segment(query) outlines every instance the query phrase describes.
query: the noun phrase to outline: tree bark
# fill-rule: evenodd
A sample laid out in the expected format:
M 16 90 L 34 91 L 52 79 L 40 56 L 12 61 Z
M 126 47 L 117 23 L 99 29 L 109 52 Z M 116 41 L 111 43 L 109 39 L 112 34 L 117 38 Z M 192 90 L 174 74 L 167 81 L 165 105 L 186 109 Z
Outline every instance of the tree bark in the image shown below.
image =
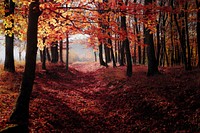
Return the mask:
M 110 51 L 111 49 L 111 55 L 113 63 L 113 67 L 116 67 L 116 63 L 114 53 L 112 43 L 112 41 L 109 37 L 108 42 L 111 46 Z M 110 34 L 109 32 L 109 36 L 112 36 Z
M 52 60 L 50 61 L 53 63 L 57 63 L 58 61 L 58 43 L 56 40 L 56 42 L 52 44 L 51 49 Z
M 104 62 L 103 57 L 103 52 L 102 43 L 100 41 L 99 50 L 99 57 L 100 65 L 106 66 L 108 65 Z
M 186 2 L 185 5 L 185 11 L 186 9 L 185 16 L 185 27 L 186 37 L 187 51 L 187 56 L 188 54 L 187 59 L 188 59 L 187 62 L 187 69 L 190 70 L 192 69 L 191 62 L 191 51 L 189 39 L 189 35 L 188 20 L 188 12 L 187 14 L 188 6 L 188 2 Z
M 200 69 L 200 2 L 197 1 L 199 0 L 196 0 L 196 5 L 198 10 L 197 13 L 197 25 L 196 29 L 197 35 L 197 39 L 198 53 L 198 66 Z
M 69 37 L 67 32 L 66 34 L 66 68 L 67 72 L 69 68 Z
M 14 35 L 12 32 L 12 35 L 5 35 L 5 55 L 4 70 L 10 72 L 15 72 L 14 57 L 14 50 L 13 52 L 14 46 Z M 10 16 L 8 15 L 14 14 L 15 4 L 12 0 L 5 0 L 5 11 L 6 9 L 5 17 Z M 14 21 L 12 18 L 11 22 L 12 20 L 12 27 L 7 28 L 4 30 L 9 31 L 13 32 L 12 31 L 14 26 Z
M 46 70 L 46 46 L 44 46 L 44 48 L 42 52 L 42 69 L 45 70 Z M 43 45 L 45 42 L 45 38 L 43 38 Z
M 63 41 L 61 39 L 60 44 L 60 62 L 63 63 L 63 50 L 62 52 L 63 48 Z
M 51 57 L 49 52 L 49 48 L 47 46 L 46 49 L 46 53 L 47 59 L 50 63 L 51 60 Z
M 125 48 L 126 52 L 127 67 L 126 75 L 129 77 L 133 76 L 132 75 L 132 63 L 131 59 L 132 61 L 131 57 L 130 48 L 130 44 L 128 38 L 127 30 L 126 23 L 126 16 L 122 16 L 121 19 L 121 27 L 124 31 L 126 35 L 125 34 L 126 38 L 122 41 L 124 42 L 122 42 Z
M 145 42 L 145 44 L 149 45 L 147 47 L 148 63 L 148 71 L 147 76 L 152 76 L 159 73 L 158 68 L 158 67 L 155 56 L 154 44 L 153 39 L 153 34 L 150 34 L 150 30 L 146 28 L 144 28 Z M 152 0 L 145 0 L 145 5 L 151 4 L 152 2 Z M 152 11 L 149 9 L 145 12 L 146 17 L 148 18 L 148 14 Z
M 30 98 L 32 91 L 34 81 L 35 77 L 36 60 L 37 50 L 37 37 L 38 19 L 41 13 L 41 12 L 39 9 L 39 0 L 38 1 L 32 2 L 31 3 L 29 6 L 28 26 L 27 35 L 27 41 L 26 58 L 25 69 L 23 75 L 23 77 L 19 94 L 19 96 L 16 103 L 15 108 L 11 116 L 10 115 L 9 123 L 21 125 L 28 125 L 29 113 L 29 106 Z

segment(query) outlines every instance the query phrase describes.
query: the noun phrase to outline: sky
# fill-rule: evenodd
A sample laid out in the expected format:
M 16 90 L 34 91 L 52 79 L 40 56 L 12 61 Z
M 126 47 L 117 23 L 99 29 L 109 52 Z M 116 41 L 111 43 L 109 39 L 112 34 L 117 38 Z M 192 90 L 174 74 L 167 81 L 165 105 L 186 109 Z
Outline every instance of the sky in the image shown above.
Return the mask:
M 69 44 L 69 51 L 71 56 L 73 53 L 73 57 L 76 56 L 77 60 L 73 60 L 76 61 L 94 61 L 94 55 L 93 50 L 92 48 L 88 48 L 85 44 Z M 0 63 L 3 63 L 5 58 L 5 51 L 4 42 L 5 44 L 4 36 L 0 35 Z M 78 35 L 73 35 L 70 37 L 70 41 L 78 39 L 87 39 L 88 36 L 86 35 L 76 34 Z M 14 56 L 15 60 L 19 60 L 18 49 L 17 47 L 13 48 L 15 49 L 14 52 Z M 22 59 L 26 58 L 25 57 L 25 52 L 22 53 L 23 55 Z

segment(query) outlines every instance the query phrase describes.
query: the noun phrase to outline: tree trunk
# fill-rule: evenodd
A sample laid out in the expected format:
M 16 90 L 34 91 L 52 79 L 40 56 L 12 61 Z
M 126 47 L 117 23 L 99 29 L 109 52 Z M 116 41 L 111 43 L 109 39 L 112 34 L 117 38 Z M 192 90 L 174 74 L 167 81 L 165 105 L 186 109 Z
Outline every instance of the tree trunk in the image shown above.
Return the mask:
M 43 52 L 42 56 L 43 54 L 42 59 L 42 69 L 45 70 L 46 70 L 46 46 L 45 46 L 42 52 Z
M 8 35 L 5 35 L 5 45 L 6 43 L 5 50 L 5 55 L 4 70 L 10 72 L 15 72 L 14 57 L 14 52 L 13 50 L 14 46 L 13 42 L 14 44 L 14 34 L 10 35 L 12 36 Z M 5 0 L 5 9 L 7 12 L 5 13 L 5 17 L 10 16 L 8 15 L 14 14 L 15 3 L 11 0 Z M 14 21 L 12 18 L 11 22 L 12 20 L 12 27 L 7 28 L 4 30 L 9 31 L 13 32 L 12 31 L 14 26 Z
M 104 62 L 103 57 L 103 52 L 102 43 L 100 41 L 99 50 L 99 57 L 100 65 L 106 66 L 108 65 Z
M 188 2 L 186 2 L 185 9 L 186 10 L 185 15 L 185 27 L 186 37 L 187 51 L 187 56 L 188 54 L 187 59 L 188 59 L 187 62 L 187 66 L 188 68 L 186 69 L 191 70 L 192 69 L 191 62 L 191 50 L 190 52 L 191 48 L 190 50 L 189 36 L 188 20 L 188 12 L 187 14 L 188 6 Z
M 49 48 L 47 47 L 46 46 L 46 51 L 47 59 L 50 63 L 51 60 L 51 57 L 49 52 Z
M 40 62 L 43 62 L 43 51 L 39 49 L 40 57 Z
M 127 34 L 126 20 L 126 16 L 122 16 L 121 19 L 121 27 L 124 31 L 126 35 L 126 37 L 124 41 L 123 39 L 123 44 L 125 48 L 126 52 L 127 67 L 126 75 L 129 77 L 133 76 L 132 75 L 132 65 L 131 56 L 130 49 L 130 45 Z
M 153 34 L 150 34 L 150 30 L 146 28 L 144 28 L 145 36 L 145 44 L 148 44 L 147 48 L 148 66 L 148 71 L 147 76 L 153 76 L 155 74 L 159 73 L 158 71 L 158 67 L 155 56 L 154 44 L 153 39 Z M 152 2 L 152 0 L 145 0 L 145 5 L 151 4 Z M 148 19 L 148 14 L 152 13 L 151 12 L 151 11 L 149 8 L 145 13 L 145 14 L 147 17 Z
M 174 18 L 176 26 L 178 31 L 180 44 L 181 44 L 182 53 L 184 66 L 186 71 L 187 69 L 187 65 L 186 50 L 186 43 L 185 45 L 186 42 L 185 37 L 185 33 L 184 20 L 182 20 L 182 28 L 180 28 L 177 18 L 177 14 L 174 14 Z M 185 16 L 184 15 L 183 10 L 180 15 L 181 18 Z M 175 8 L 173 6 L 172 4 L 172 8 Z
M 67 72 L 69 68 L 69 37 L 67 32 L 66 34 L 66 68 Z
M 42 52 L 42 69 L 45 70 L 46 70 L 46 46 L 44 46 L 44 48 Z M 43 38 L 43 45 L 45 42 L 45 38 Z
M 161 45 L 160 42 L 160 27 L 159 29 L 160 25 L 160 19 L 159 17 L 159 22 L 156 27 L 157 27 L 157 54 L 156 59 L 158 67 L 159 66 L 160 54 Z
M 147 47 L 143 46 L 143 60 L 142 64 L 145 65 L 146 59 L 146 48 Z
M 197 34 L 197 38 L 198 52 L 198 66 L 200 69 L 200 2 L 197 1 L 199 0 L 196 0 L 196 5 L 198 10 L 197 15 L 197 25 L 196 30 Z
M 96 51 L 94 51 L 95 61 L 96 63 L 97 61 L 97 56 Z
M 57 63 L 58 61 L 58 42 L 54 42 L 56 43 L 52 44 L 51 49 L 52 60 L 50 61 L 53 63 Z
M 111 46 L 110 51 L 111 49 L 111 55 L 113 63 L 113 67 L 116 67 L 116 65 L 114 53 L 112 43 L 112 41 L 109 37 L 108 42 Z M 112 36 L 110 34 L 109 32 L 109 36 Z
M 37 50 L 37 39 L 38 17 L 39 17 L 41 13 L 39 9 L 39 0 L 35 2 L 31 2 L 31 3 L 29 6 L 28 26 L 27 35 L 27 41 L 26 58 L 25 69 L 23 75 L 23 77 L 20 90 L 19 97 L 18 97 L 14 111 L 10 117 L 9 123 L 21 125 L 28 125 L 29 113 L 29 106 L 30 98 L 32 91 L 34 81 L 35 77 L 36 60 Z
M 170 19 L 171 22 L 170 23 L 170 28 L 171 36 L 170 37 L 172 50 L 171 48 L 171 66 L 175 65 L 174 64 L 174 50 L 175 52 L 174 47 L 173 34 L 173 16 L 171 12 Z
M 63 63 L 63 41 L 61 39 L 60 44 L 60 62 Z

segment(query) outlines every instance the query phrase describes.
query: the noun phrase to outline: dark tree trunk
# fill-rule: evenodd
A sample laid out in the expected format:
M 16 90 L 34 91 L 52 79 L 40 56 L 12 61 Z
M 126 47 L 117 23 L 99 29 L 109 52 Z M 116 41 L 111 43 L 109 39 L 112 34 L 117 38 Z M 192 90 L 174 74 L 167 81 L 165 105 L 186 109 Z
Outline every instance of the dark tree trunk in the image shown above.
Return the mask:
M 104 46 L 105 58 L 106 62 L 104 63 L 109 64 L 107 63 L 111 62 L 110 53 L 110 48 L 108 48 L 108 47 L 105 43 Z
M 184 20 L 182 20 L 182 29 L 181 26 L 180 27 L 177 19 L 177 14 L 174 14 L 174 20 L 178 31 L 180 44 L 181 44 L 182 53 L 184 66 L 186 71 L 188 67 L 187 66 L 186 50 L 186 46 L 185 33 Z M 182 18 L 184 17 L 184 12 L 182 11 L 180 15 L 179 13 L 179 17 Z M 173 0 L 172 0 L 171 5 L 174 10 Z
M 50 63 L 51 60 L 51 57 L 49 52 L 49 48 L 47 47 L 46 46 L 46 51 L 47 59 Z
M 130 77 L 132 76 L 132 63 L 131 59 L 132 61 L 131 56 L 130 49 L 130 45 L 127 34 L 126 20 L 126 16 L 122 16 L 121 19 L 121 27 L 124 31 L 126 35 L 126 37 L 124 41 L 123 39 L 123 44 L 125 48 L 126 52 L 127 69 L 126 74 L 129 78 Z
M 108 65 L 104 62 L 103 57 L 103 52 L 102 43 L 100 43 L 99 48 L 99 57 L 100 65 L 106 66 Z
M 114 53 L 112 43 L 112 41 L 109 37 L 108 42 L 111 46 L 110 51 L 111 49 L 111 55 L 113 63 L 113 67 L 116 67 L 116 65 Z M 109 36 L 112 36 L 110 34 L 109 32 Z
M 63 41 L 61 39 L 60 44 L 60 62 L 63 63 L 64 62 L 63 59 Z
M 120 65 L 121 63 L 120 64 L 121 59 L 121 41 L 118 41 L 118 61 Z
M 175 65 L 174 64 L 174 50 L 175 52 L 174 47 L 173 34 L 173 16 L 171 12 L 170 19 L 171 22 L 170 23 L 170 27 L 171 37 L 170 35 L 171 43 L 171 48 L 172 46 L 171 53 L 171 66 Z
M 5 38 L 5 45 L 6 43 L 5 50 L 5 55 L 4 70 L 10 72 L 15 72 L 14 57 L 14 50 L 13 52 L 14 46 L 14 35 L 13 33 L 10 37 L 10 35 L 6 35 Z M 7 12 L 5 13 L 5 17 L 10 16 L 8 15 L 14 14 L 15 3 L 11 0 L 5 0 L 5 9 Z M 7 28 L 4 30 L 8 31 L 12 31 L 13 29 L 14 24 L 14 20 L 10 20 L 12 21 L 12 27 Z
M 45 70 L 46 70 L 46 46 L 44 46 L 44 48 L 42 52 L 42 69 Z M 43 38 L 43 45 L 45 42 L 45 38 Z
M 19 51 L 19 61 L 23 60 L 22 59 L 22 53 L 23 52 Z
M 9 123 L 21 125 L 28 125 L 29 113 L 29 106 L 30 98 L 32 91 L 35 75 L 36 62 L 37 48 L 37 35 L 38 21 L 38 17 L 39 17 L 41 13 L 39 9 L 39 0 L 36 2 L 31 2 L 31 3 L 29 7 L 28 25 L 27 36 L 27 41 L 26 58 L 25 69 L 23 75 L 23 77 L 20 90 L 19 97 L 18 97 L 14 111 L 10 117 Z M 20 131 L 15 131 L 18 132 Z
M 197 38 L 198 52 L 198 66 L 200 69 L 200 2 L 197 1 L 199 0 L 196 0 L 196 5 L 198 10 L 197 15 L 197 25 L 196 30 L 197 34 Z
M 96 51 L 94 51 L 95 61 L 96 63 L 97 61 L 97 55 Z
M 40 62 L 43 62 L 43 51 L 39 49 L 40 57 Z
M 138 63 L 141 64 L 141 48 L 140 44 L 139 44 L 141 40 L 140 37 L 139 33 L 140 29 L 140 27 L 138 25 L 138 21 L 136 17 L 135 16 L 136 27 L 137 41 L 139 45 L 138 46 Z
M 43 52 L 42 56 L 43 54 L 42 59 L 42 69 L 45 70 L 46 70 L 46 48 L 45 46 L 42 52 Z
M 117 51 L 118 53 L 117 49 L 117 45 L 116 34 L 115 37 L 115 51 L 114 49 L 115 53 L 114 51 L 115 55 L 115 60 L 117 64 L 118 61 L 118 55 Z
M 53 44 L 52 43 L 51 50 L 52 59 L 51 62 L 53 63 L 57 63 L 58 61 L 58 42 L 57 42 Z
M 136 44 L 134 44 L 134 51 L 133 58 L 133 62 L 135 65 L 137 61 L 136 54 Z
M 143 60 L 142 64 L 145 65 L 146 59 L 146 48 L 147 47 L 143 46 Z
M 185 12 L 185 27 L 186 37 L 187 51 L 187 56 L 188 54 L 187 58 L 188 58 L 187 62 L 187 66 L 188 68 L 186 69 L 191 70 L 192 69 L 191 62 L 191 50 L 190 52 L 191 48 L 190 50 L 189 36 L 188 20 L 188 14 L 189 13 Z M 186 12 L 188 9 L 188 2 L 186 2 L 185 7 Z
M 158 67 L 155 56 L 154 44 L 153 39 L 153 34 L 150 34 L 150 30 L 145 28 L 144 27 L 145 37 L 145 44 L 148 44 L 147 48 L 148 66 L 148 71 L 147 76 L 152 76 L 160 72 L 158 72 Z M 152 2 L 152 0 L 145 0 L 145 5 L 151 4 Z M 147 17 L 148 19 L 148 14 L 151 13 L 151 9 L 148 9 L 145 13 L 145 14 Z
M 159 22 L 156 27 L 157 27 L 157 54 L 156 59 L 158 67 L 159 66 L 160 54 L 161 45 L 160 42 L 160 27 L 159 29 L 160 25 L 160 19 Z
M 69 66 L 69 37 L 67 32 L 66 37 L 66 69 L 68 72 Z

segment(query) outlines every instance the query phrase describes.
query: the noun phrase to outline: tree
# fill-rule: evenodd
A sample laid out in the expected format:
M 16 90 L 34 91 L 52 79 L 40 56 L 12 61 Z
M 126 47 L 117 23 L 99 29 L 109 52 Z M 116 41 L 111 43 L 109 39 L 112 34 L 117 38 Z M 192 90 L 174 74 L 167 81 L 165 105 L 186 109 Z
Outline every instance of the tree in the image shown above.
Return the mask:
M 62 53 L 63 49 L 63 41 L 61 40 L 59 44 L 60 46 L 60 50 L 59 48 L 60 54 L 60 62 L 63 63 L 64 62 L 63 59 L 63 51 Z
M 28 25 L 27 36 L 27 44 L 26 57 L 25 61 L 26 61 L 25 65 L 25 69 L 23 75 L 19 96 L 18 96 L 14 111 L 13 112 L 11 116 L 10 115 L 9 123 L 13 124 L 24 125 L 25 125 L 26 128 L 28 126 L 29 112 L 29 108 L 30 96 L 32 91 L 35 75 L 36 62 L 37 48 L 37 37 L 38 19 L 41 14 L 41 12 L 39 8 L 39 0 L 36 0 L 30 3 L 29 7 Z M 25 129 L 26 131 L 28 130 L 26 129 Z
M 5 36 L 6 51 L 5 52 L 6 56 L 5 54 L 4 70 L 10 72 L 15 72 L 14 57 L 14 50 L 13 52 L 14 44 L 14 36 L 13 31 L 12 31 L 14 26 L 14 22 L 13 15 L 14 15 L 15 3 L 11 0 L 5 0 L 5 17 L 6 17 L 10 18 L 9 22 L 5 22 L 8 23 L 12 23 L 9 25 L 10 24 L 6 24 L 9 26 L 4 26 L 7 28 L 5 29 L 7 33 Z
M 197 38 L 198 52 L 198 67 L 200 67 L 200 2 L 197 0 L 196 0 L 196 4 L 198 12 L 197 10 L 197 25 L 196 30 L 197 34 Z
M 154 34 L 150 33 L 150 28 L 149 30 L 146 26 L 144 29 L 145 34 L 144 32 L 145 38 L 145 44 L 149 45 L 147 47 L 148 66 L 148 69 L 147 76 L 152 76 L 159 73 L 158 68 L 158 66 L 156 62 L 155 53 L 154 46 L 153 35 Z M 151 13 L 151 9 L 147 9 L 145 12 L 145 18 L 146 18 L 150 17 L 148 16 L 151 15 L 152 11 Z M 145 5 L 148 5 L 152 3 L 152 0 L 145 0 Z
M 121 18 L 121 27 L 124 32 L 125 36 L 125 38 L 122 43 L 123 43 L 124 47 L 125 45 L 126 54 L 127 66 L 127 70 L 126 75 L 129 77 L 133 76 L 132 75 L 132 63 L 131 59 L 132 61 L 131 57 L 130 48 L 130 43 L 128 37 L 127 31 L 126 20 L 126 16 L 124 13 L 123 16 Z M 128 0 L 126 0 L 125 5 L 129 4 L 128 3 Z
M 67 72 L 69 68 L 69 37 L 67 32 L 66 34 L 66 68 Z

